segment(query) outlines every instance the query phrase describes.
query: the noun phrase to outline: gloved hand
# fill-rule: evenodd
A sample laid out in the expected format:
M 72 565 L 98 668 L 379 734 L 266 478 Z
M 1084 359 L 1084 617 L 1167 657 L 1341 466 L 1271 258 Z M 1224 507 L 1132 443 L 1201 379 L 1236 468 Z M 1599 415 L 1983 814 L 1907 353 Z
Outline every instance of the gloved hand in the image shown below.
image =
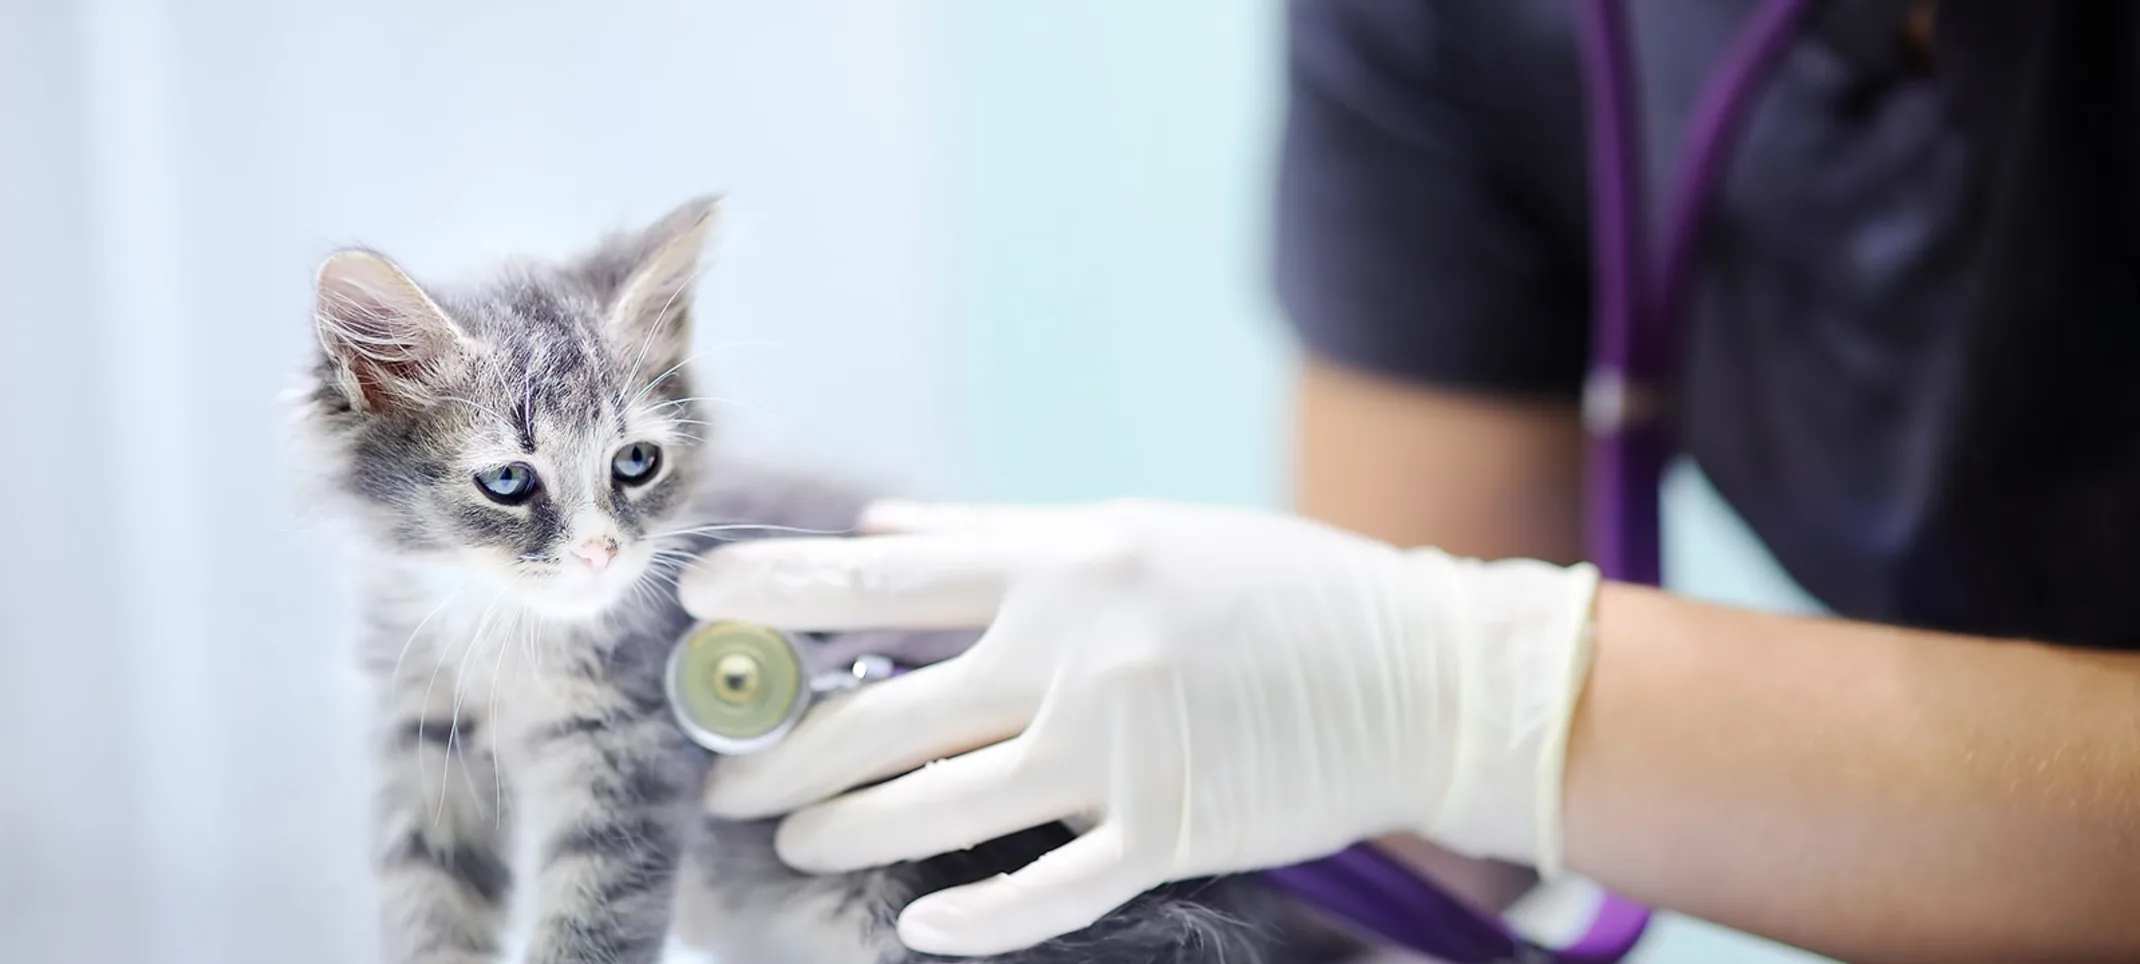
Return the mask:
M 685 577 L 680 596 L 697 617 L 751 620 L 793 630 L 990 627 L 967 653 L 820 705 L 771 753 L 722 760 L 710 787 L 710 809 L 740 819 L 791 811 L 776 837 L 782 859 L 807 872 L 839 871 L 931 856 L 1062 818 L 1089 830 L 1017 873 L 916 899 L 899 918 L 899 936 L 913 950 L 948 955 L 1002 954 L 1082 927 L 1160 882 L 1303 862 L 1389 832 L 1415 832 L 1461 853 L 1559 869 L 1560 779 L 1568 721 L 1586 669 L 1595 570 L 1524 561 L 1480 562 L 1429 550 L 1406 551 L 1295 517 L 1190 505 L 1123 502 L 1058 508 L 877 506 L 861 539 L 764 540 L 722 548 Z M 910 770 L 905 776 L 817 804 L 833 793 Z

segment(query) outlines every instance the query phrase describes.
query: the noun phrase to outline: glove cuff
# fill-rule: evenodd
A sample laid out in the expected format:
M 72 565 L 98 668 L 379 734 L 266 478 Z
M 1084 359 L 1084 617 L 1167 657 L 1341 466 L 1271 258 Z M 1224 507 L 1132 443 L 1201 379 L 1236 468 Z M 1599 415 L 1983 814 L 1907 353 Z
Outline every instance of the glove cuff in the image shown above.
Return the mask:
M 1458 653 L 1454 712 L 1446 716 L 1451 728 L 1438 738 L 1451 741 L 1453 757 L 1439 806 L 1431 809 L 1425 835 L 1450 849 L 1475 857 L 1499 859 L 1529 865 L 1547 879 L 1562 873 L 1562 788 L 1572 714 L 1588 675 L 1594 642 L 1592 628 L 1599 571 L 1587 564 L 1566 567 L 1525 559 L 1486 561 L 1453 557 L 1435 550 L 1415 550 L 1416 562 L 1435 569 L 1438 643 Z

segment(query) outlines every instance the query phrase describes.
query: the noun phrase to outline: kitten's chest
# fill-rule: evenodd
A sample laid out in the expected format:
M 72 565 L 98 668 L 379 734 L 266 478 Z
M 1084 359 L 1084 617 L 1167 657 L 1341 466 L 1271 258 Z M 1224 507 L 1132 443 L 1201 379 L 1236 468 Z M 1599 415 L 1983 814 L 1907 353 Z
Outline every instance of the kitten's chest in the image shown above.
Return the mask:
M 464 603 L 432 608 L 405 637 L 392 657 L 394 689 L 425 704 L 427 716 L 446 711 L 465 721 L 479 721 L 492 750 L 504 756 L 558 722 L 614 701 L 617 688 L 616 633 L 599 627 L 553 622 L 522 612 L 501 612 L 501 607 Z

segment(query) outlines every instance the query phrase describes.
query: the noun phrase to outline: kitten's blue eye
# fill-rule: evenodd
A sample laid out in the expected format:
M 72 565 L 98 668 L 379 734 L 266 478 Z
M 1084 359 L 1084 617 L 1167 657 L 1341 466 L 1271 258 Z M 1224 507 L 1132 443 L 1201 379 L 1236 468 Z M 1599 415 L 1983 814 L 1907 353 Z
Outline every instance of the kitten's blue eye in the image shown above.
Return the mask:
M 612 459 L 613 476 L 621 483 L 629 485 L 641 484 L 649 480 L 659 468 L 661 456 L 659 447 L 649 442 L 634 442 L 619 450 Z
M 484 494 L 495 502 L 506 505 L 517 505 L 523 503 L 533 496 L 537 488 L 538 479 L 534 469 L 524 462 L 515 462 L 476 473 L 475 481 Z

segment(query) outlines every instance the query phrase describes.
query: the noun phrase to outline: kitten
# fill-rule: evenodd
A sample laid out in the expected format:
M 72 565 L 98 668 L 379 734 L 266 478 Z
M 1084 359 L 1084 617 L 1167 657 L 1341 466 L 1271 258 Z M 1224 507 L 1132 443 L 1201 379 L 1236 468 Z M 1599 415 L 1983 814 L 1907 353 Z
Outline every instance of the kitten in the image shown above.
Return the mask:
M 707 415 L 686 368 L 694 278 L 717 202 L 704 197 L 569 264 L 517 264 L 476 285 L 426 287 L 379 253 L 353 249 L 332 254 L 318 271 L 315 320 L 320 344 L 297 399 L 298 423 L 328 511 L 354 529 L 363 619 L 362 661 L 378 696 L 376 845 L 385 957 L 392 962 L 483 962 L 504 956 L 511 904 L 530 913 L 525 958 L 539 964 L 656 961 L 672 930 L 730 964 L 875 964 L 919 959 L 898 945 L 891 922 L 913 896 L 1015 869 L 1069 836 L 1062 826 L 1041 827 L 958 854 L 856 874 L 805 878 L 774 858 L 770 823 L 725 824 L 702 815 L 698 798 L 711 758 L 674 726 L 660 685 L 664 658 L 691 621 L 674 599 L 677 573 L 728 539 L 791 527 L 832 532 L 850 527 L 864 495 L 715 456 L 705 438 Z M 1141 897 L 1089 929 L 999 961 L 1306 962 L 1352 953 L 1356 946 L 1313 923 L 1250 878 L 1172 884 Z M 951 653 L 972 637 L 857 634 L 811 639 L 827 649 Z

